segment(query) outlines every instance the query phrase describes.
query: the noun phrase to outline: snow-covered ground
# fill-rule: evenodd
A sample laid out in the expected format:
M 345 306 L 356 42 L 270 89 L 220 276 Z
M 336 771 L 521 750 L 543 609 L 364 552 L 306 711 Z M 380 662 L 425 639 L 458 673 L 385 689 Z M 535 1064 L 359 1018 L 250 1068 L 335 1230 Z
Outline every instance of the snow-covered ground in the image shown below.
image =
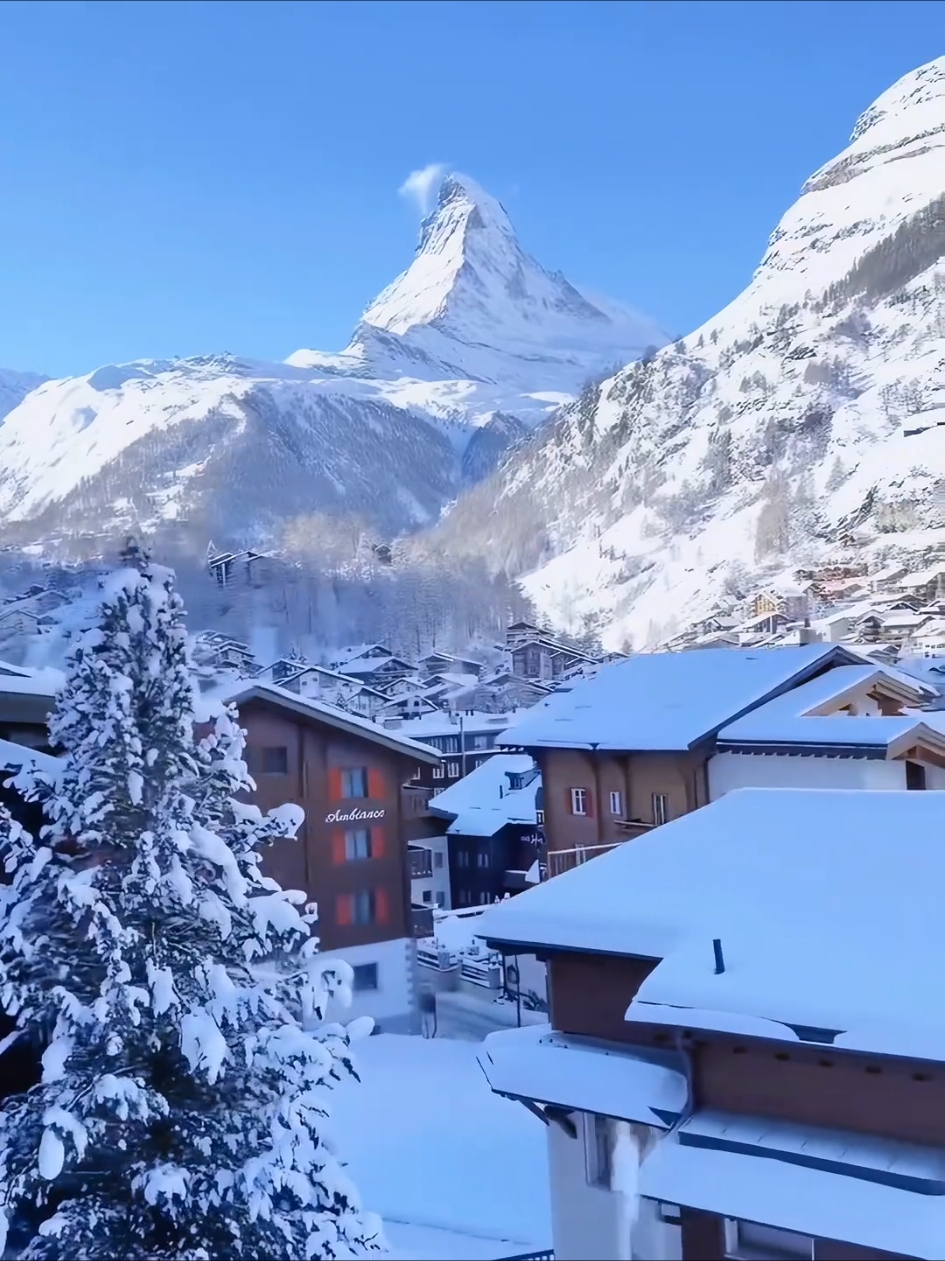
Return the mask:
M 492 1094 L 476 1060 L 476 1043 L 383 1034 L 358 1043 L 355 1053 L 362 1083 L 344 1083 L 334 1095 L 333 1114 L 339 1142 L 366 1207 L 382 1214 L 394 1257 L 415 1261 L 475 1261 L 514 1256 L 552 1246 L 545 1127 L 521 1106 Z

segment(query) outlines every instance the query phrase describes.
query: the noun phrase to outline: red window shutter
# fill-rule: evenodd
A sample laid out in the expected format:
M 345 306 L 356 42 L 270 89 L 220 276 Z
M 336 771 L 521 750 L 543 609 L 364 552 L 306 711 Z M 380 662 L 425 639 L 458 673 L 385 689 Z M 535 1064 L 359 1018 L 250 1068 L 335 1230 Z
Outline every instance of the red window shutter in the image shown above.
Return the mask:
M 340 768 L 330 768 L 328 774 L 329 800 L 333 802 L 337 802 L 342 800 L 342 781 Z
M 389 922 L 389 903 L 388 894 L 386 889 L 379 889 L 375 891 L 375 912 L 376 922 L 380 924 L 385 924 Z
M 587 789 L 585 794 L 586 810 L 586 814 L 589 818 L 594 816 L 594 798 L 591 790 Z
M 371 858 L 383 858 L 385 855 L 385 833 L 383 828 L 380 827 L 370 828 L 370 836 Z
M 347 861 L 345 835 L 344 830 L 336 829 L 331 832 L 332 848 L 332 856 L 334 864 L 343 864 Z
M 336 899 L 336 921 L 339 926 L 347 926 L 351 924 L 353 920 L 353 915 L 352 896 L 349 894 L 339 895 Z
M 573 815 L 574 813 L 572 793 L 572 789 L 568 788 L 565 790 L 566 796 L 566 808 L 568 813 Z
M 368 794 L 370 799 L 375 800 L 383 799 L 386 795 L 386 782 L 383 772 L 372 767 L 368 769 Z

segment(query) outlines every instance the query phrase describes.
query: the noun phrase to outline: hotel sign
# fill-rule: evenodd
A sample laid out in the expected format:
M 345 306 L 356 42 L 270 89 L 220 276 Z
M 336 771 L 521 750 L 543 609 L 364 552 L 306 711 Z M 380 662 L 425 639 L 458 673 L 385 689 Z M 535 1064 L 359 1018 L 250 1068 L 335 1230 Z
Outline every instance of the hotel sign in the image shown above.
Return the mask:
M 386 812 L 384 808 L 366 810 L 358 808 L 353 808 L 349 810 L 336 810 L 326 814 L 325 823 L 333 823 L 382 819 Z

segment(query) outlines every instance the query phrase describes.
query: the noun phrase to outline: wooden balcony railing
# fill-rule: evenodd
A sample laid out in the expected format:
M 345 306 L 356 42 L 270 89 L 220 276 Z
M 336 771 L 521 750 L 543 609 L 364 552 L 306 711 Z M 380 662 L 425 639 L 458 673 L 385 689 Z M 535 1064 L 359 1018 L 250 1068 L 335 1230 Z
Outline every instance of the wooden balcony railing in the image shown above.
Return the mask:
M 619 839 L 594 845 L 579 845 L 566 849 L 549 849 L 547 855 L 547 878 L 553 877 L 582 864 L 590 859 L 607 852 L 651 830 L 656 825 L 636 820 L 617 821 L 617 825 L 624 834 Z
M 428 787 L 406 785 L 401 790 L 405 819 L 415 819 L 429 816 L 429 803 L 433 793 L 433 789 Z

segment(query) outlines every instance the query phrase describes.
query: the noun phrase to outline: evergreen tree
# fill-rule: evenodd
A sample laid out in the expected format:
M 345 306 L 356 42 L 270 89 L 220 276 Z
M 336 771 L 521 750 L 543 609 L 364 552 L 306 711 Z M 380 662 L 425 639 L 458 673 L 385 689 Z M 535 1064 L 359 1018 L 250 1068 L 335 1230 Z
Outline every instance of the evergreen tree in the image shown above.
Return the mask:
M 265 817 L 233 796 L 251 786 L 242 757 L 242 735 L 232 711 L 217 716 L 207 737 L 194 745 L 195 706 L 182 612 L 171 574 L 131 547 L 123 569 L 106 581 L 97 620 L 74 643 L 51 727 L 52 741 L 66 751 L 60 776 L 21 775 L 21 789 L 43 805 L 48 822 L 36 840 L 7 817 L 0 818 L 0 847 L 12 882 L 0 899 L 0 999 L 17 1020 L 18 1036 L 44 1045 L 41 1082 L 0 1105 L 0 1225 L 30 1223 L 23 1258 L 166 1258 L 171 1259 L 352 1257 L 381 1249 L 380 1223 L 359 1209 L 358 1199 L 323 1133 L 328 1089 L 352 1067 L 349 1039 L 365 1029 L 321 1023 L 327 997 L 350 984 L 350 968 L 320 965 L 304 895 L 285 892 L 259 871 L 259 847 L 274 837 L 295 834 L 302 812 L 290 805 Z

